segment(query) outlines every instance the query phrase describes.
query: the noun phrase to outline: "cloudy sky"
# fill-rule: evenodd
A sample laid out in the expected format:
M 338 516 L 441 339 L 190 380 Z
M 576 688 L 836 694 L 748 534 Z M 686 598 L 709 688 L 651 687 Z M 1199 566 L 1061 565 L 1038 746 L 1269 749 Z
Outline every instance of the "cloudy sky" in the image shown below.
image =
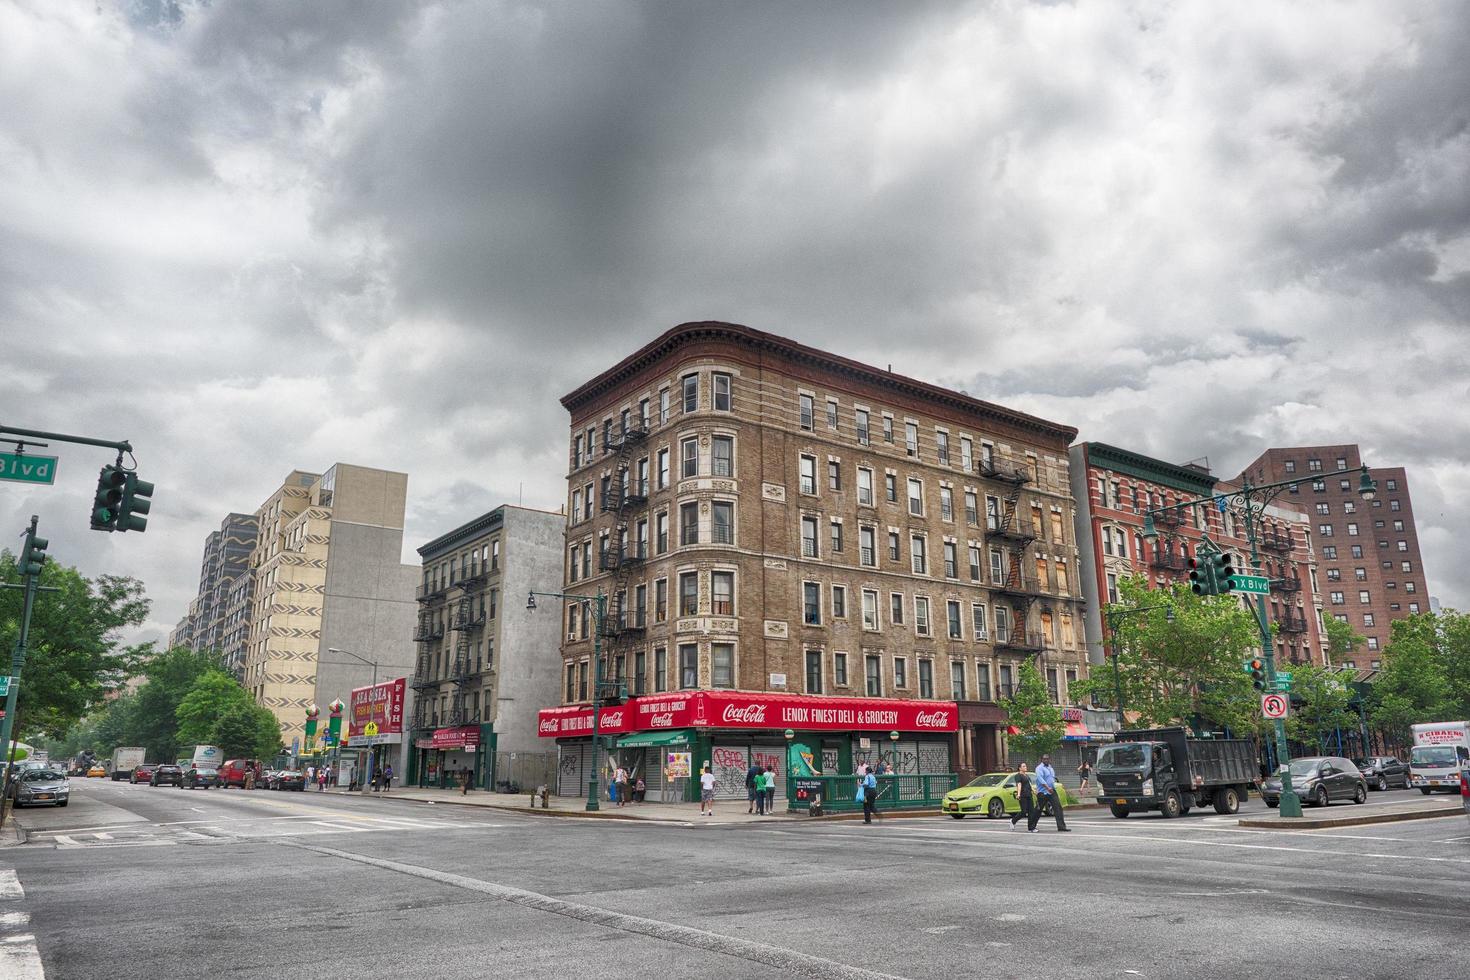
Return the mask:
M 133 440 L 143 475 L 159 484 L 148 533 L 106 536 L 86 530 L 91 488 L 107 452 L 66 446 L 54 489 L 0 485 L 0 527 L 15 529 L 39 512 L 61 561 L 143 576 L 156 603 L 148 635 L 163 635 L 194 594 L 203 539 L 229 509 L 252 510 L 290 470 L 347 461 L 408 471 L 411 493 L 407 549 L 502 501 L 559 506 L 567 435 L 557 397 L 674 324 L 698 318 L 742 322 L 1077 426 L 1083 434 L 1180 461 L 1206 455 L 1217 472 L 1232 475 L 1269 445 L 1359 441 L 1371 463 L 1408 466 L 1432 593 L 1470 609 L 1470 565 L 1457 538 L 1470 523 L 1470 337 L 1470 10 L 1457 3 L 632 3 L 201 3 L 11 0 L 0 4 L 0 323 L 6 363 L 0 422 Z

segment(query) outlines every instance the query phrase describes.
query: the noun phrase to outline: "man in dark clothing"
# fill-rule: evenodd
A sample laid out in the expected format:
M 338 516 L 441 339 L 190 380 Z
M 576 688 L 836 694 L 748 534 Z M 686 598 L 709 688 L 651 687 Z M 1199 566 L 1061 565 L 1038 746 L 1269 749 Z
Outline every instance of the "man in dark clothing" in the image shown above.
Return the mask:
M 761 767 L 754 765 L 748 767 L 745 781 L 748 797 L 748 813 L 755 813 L 759 793 L 756 783 L 756 778 L 761 772 Z
M 1028 830 L 1035 827 L 1035 820 L 1033 816 L 1033 794 L 1027 764 L 1023 762 L 1019 764 L 1015 783 L 1020 810 L 1011 817 L 1011 826 L 1013 830 L 1022 819 L 1027 820 Z
M 876 776 L 874 771 L 870 770 L 862 779 L 864 822 L 870 824 L 877 814 L 876 803 L 878 796 L 878 790 Z

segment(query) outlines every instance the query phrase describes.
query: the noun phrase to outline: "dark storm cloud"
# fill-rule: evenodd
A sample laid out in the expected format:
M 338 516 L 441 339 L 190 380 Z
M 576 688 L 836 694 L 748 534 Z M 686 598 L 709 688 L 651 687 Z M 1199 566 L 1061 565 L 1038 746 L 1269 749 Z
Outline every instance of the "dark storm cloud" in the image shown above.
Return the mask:
M 1268 445 L 1359 440 L 1374 464 L 1403 464 L 1432 512 L 1424 544 L 1432 591 L 1470 605 L 1470 579 L 1451 552 L 1470 428 L 1445 406 L 1465 400 L 1470 277 L 1469 17 L 1459 5 L 953 4 L 134 3 L 121 8 L 48 4 L 0 11 L 0 329 L 27 342 L 13 350 L 12 387 L 45 407 L 34 423 L 85 430 L 99 419 L 135 440 L 160 490 L 153 531 L 118 542 L 76 530 L 99 458 L 67 455 L 56 492 L 0 495 L 3 527 L 42 507 L 83 567 L 138 569 L 159 598 L 158 625 L 175 620 L 192 594 L 202 538 L 227 510 L 253 508 L 291 470 L 351 461 L 410 472 L 409 549 L 503 501 L 561 505 L 566 422 L 556 398 L 679 321 L 717 317 L 742 322 L 1078 426 L 1084 435 L 1180 460 L 1207 455 L 1228 476 Z

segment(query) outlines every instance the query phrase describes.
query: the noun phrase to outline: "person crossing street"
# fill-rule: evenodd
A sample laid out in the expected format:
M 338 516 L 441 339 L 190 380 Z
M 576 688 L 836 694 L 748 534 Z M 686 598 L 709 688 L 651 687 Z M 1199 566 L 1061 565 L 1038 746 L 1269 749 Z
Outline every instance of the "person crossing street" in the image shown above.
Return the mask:
M 1068 832 L 1063 815 L 1063 809 L 1056 782 L 1055 772 L 1050 763 L 1050 756 L 1044 754 L 1036 770 L 1036 782 L 1037 802 L 1028 822 L 1028 829 L 1033 830 L 1048 805 L 1051 809 L 1059 832 Z

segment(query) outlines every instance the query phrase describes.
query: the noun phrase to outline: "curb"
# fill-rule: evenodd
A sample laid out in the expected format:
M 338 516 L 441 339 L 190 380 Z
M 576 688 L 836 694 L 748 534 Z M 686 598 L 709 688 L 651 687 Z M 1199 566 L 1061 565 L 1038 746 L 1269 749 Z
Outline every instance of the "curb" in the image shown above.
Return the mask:
M 28 835 L 24 827 L 15 817 L 14 812 L 8 812 L 5 828 L 0 829 L 0 848 L 19 846 L 28 843 Z
M 1343 817 L 1332 817 L 1291 819 L 1283 818 L 1247 818 L 1238 820 L 1239 827 L 1293 831 L 1368 825 L 1457 816 L 1464 814 L 1463 808 L 1442 807 L 1429 810 L 1402 811 L 1393 813 Z

